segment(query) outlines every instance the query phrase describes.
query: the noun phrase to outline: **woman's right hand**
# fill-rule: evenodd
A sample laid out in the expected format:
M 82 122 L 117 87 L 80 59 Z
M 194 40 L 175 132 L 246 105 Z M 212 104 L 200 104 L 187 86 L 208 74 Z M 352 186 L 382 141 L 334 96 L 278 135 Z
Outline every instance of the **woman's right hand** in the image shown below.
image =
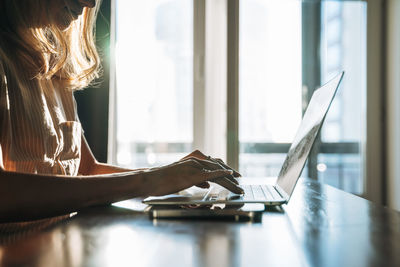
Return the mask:
M 238 186 L 236 180 L 232 179 L 233 171 L 231 170 L 224 169 L 218 164 L 212 161 L 193 158 L 189 158 L 174 163 L 172 164 L 148 170 L 145 181 L 145 191 L 147 196 L 160 196 L 177 192 L 195 185 L 205 188 L 209 187 L 207 181 L 211 181 L 217 183 L 231 191 L 238 194 L 242 194 L 243 190 Z

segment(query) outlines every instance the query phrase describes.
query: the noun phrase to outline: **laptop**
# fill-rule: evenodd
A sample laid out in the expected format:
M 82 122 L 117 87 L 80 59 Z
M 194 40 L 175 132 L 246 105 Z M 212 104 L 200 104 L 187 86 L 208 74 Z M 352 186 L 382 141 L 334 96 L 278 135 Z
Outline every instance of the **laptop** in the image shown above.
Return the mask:
M 239 205 L 249 203 L 261 203 L 265 205 L 280 205 L 288 203 L 303 169 L 309 154 L 315 141 L 344 74 L 342 71 L 341 73 L 316 90 L 314 92 L 289 150 L 282 166 L 275 184 L 263 184 L 241 185 L 244 190 L 244 195 L 235 194 L 213 183 L 209 189 L 202 189 L 193 187 L 175 194 L 153 197 L 149 197 L 143 200 L 143 203 L 153 205 L 212 205 L 216 204 Z

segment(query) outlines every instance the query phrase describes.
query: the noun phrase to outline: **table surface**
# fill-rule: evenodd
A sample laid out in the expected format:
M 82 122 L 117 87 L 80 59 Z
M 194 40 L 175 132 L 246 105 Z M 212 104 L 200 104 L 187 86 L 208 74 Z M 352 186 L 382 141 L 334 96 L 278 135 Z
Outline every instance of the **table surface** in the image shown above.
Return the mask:
M 264 212 L 261 222 L 243 222 L 208 220 L 150 220 L 148 216 L 138 211 L 114 207 L 98 207 L 87 210 L 69 218 L 39 221 L 14 228 L 10 225 L 0 225 L 0 266 L 219 266 L 376 266 L 400 266 L 400 213 L 383 207 L 358 197 L 312 180 L 300 180 L 288 205 L 283 205 L 281 210 Z

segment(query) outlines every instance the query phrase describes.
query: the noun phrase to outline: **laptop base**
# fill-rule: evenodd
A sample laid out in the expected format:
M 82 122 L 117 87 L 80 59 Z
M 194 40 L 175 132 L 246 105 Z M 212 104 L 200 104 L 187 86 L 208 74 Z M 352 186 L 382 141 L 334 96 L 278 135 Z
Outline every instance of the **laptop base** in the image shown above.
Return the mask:
M 274 185 L 262 185 L 258 184 L 252 185 L 241 185 L 245 191 L 245 195 L 237 195 L 227 190 L 216 184 L 212 184 L 210 189 L 203 189 L 192 187 L 177 193 L 158 197 L 150 197 L 145 199 L 143 203 L 151 205 L 211 205 L 218 204 L 239 205 L 249 203 L 269 205 L 281 205 L 287 203 L 287 198 L 281 196 L 277 190 L 276 190 Z

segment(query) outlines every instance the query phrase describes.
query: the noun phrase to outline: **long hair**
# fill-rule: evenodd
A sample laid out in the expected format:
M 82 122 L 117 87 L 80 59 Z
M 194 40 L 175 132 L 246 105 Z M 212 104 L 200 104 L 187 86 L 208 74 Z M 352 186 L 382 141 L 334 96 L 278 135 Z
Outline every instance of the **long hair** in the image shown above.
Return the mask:
M 97 0 L 94 8 L 84 8 L 83 12 L 77 19 L 72 21 L 70 27 L 61 30 L 55 23 L 48 23 L 44 25 L 39 25 L 40 16 L 49 16 L 46 7 L 51 0 L 0 0 L 0 60 L 11 76 L 20 86 L 31 84 L 36 80 L 41 83 L 49 81 L 69 90 L 81 89 L 89 85 L 93 80 L 99 76 L 100 68 L 100 62 L 94 39 L 95 33 L 95 22 L 101 0 Z

